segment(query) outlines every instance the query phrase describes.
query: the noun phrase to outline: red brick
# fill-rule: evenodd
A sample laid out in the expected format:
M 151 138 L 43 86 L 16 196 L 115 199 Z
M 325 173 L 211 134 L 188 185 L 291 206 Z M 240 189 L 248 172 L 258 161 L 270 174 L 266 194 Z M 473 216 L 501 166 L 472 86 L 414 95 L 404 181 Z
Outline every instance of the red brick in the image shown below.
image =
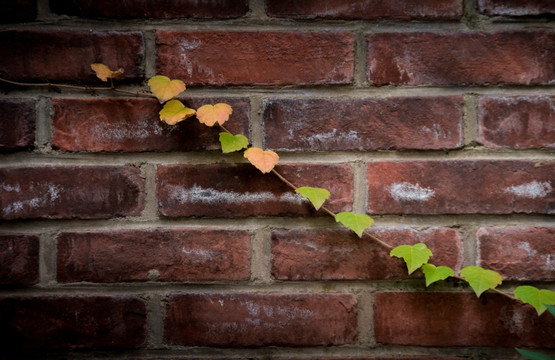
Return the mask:
M 484 96 L 479 99 L 478 117 L 479 121 L 479 141 L 487 147 L 492 148 L 555 148 L 555 96 L 546 96 Z
M 367 75 L 374 85 L 454 85 L 485 84 L 519 84 L 524 85 L 552 83 L 555 76 L 555 66 L 552 60 L 555 56 L 555 31 L 538 30 L 536 31 L 510 31 L 490 33 L 481 32 L 461 33 L 380 33 L 367 35 L 368 48 L 367 57 Z
M 146 305 L 144 301 L 135 297 L 82 296 L 42 297 L 13 297 L 0 299 L 0 343 L 3 349 L 26 348 L 58 349 L 67 348 L 135 348 L 144 346 L 146 339 Z
M 37 0 L 10 0 L 2 2 L 3 7 L 0 13 L 0 23 L 13 23 L 35 21 L 37 14 Z
M 45 167 L 0 168 L 0 203 L 1 215 L 2 219 L 63 218 L 108 218 L 118 216 L 138 216 L 144 207 L 145 180 L 140 177 L 140 169 L 132 167 L 111 167 L 107 166 L 91 167 L 69 167 L 51 166 Z
M 110 31 L 106 32 L 67 30 L 6 30 L 0 32 L 0 76 L 7 79 L 23 81 L 44 81 L 101 82 L 96 77 L 90 67 L 92 63 L 103 63 L 113 69 L 124 68 L 125 72 L 119 79 L 131 79 L 135 80 L 143 78 L 142 61 L 144 50 L 142 34 L 138 32 L 118 32 Z
M 102 283 L 107 282 L 146 281 L 150 279 L 165 281 L 247 280 L 250 275 L 250 241 L 248 233 L 244 231 L 198 229 L 181 229 L 159 230 L 130 230 L 74 233 L 62 233 L 58 238 L 58 256 L 57 269 L 59 282 L 72 282 L 85 281 Z
M 144 151 L 183 151 L 220 149 L 219 136 L 220 129 L 216 127 L 210 128 L 202 124 L 194 117 L 180 123 L 176 126 L 168 125 L 160 121 L 158 113 L 161 107 L 158 101 L 150 99 L 115 98 L 109 99 L 73 99 L 59 98 L 52 101 L 54 110 L 53 121 L 54 134 L 52 143 L 54 147 L 67 151 L 87 151 L 91 152 L 108 151 L 114 152 L 119 151 L 131 152 Z M 225 126 L 234 133 L 249 134 L 250 105 L 246 98 L 210 98 L 208 99 L 184 99 L 185 106 L 196 108 L 208 103 L 226 102 L 233 107 L 233 113 Z
M 555 162 L 516 161 L 508 160 L 483 160 L 469 161 L 461 160 L 459 161 L 425 161 L 379 162 L 368 164 L 368 210 L 372 213 L 413 214 L 469 214 L 473 213 L 486 214 L 531 213 L 550 214 L 555 213 L 555 193 L 551 187 L 555 182 Z
M 366 237 L 361 240 L 352 232 L 345 230 L 328 230 L 324 229 L 310 230 L 306 229 L 298 230 L 277 229 L 272 232 L 272 273 L 275 278 L 282 280 L 361 280 L 404 279 L 409 278 L 406 267 L 403 261 L 389 256 L 389 251 Z M 434 254 L 429 262 L 439 265 L 449 266 L 455 269 L 460 269 L 462 262 L 462 241 L 460 233 L 456 230 L 447 228 L 433 228 L 422 231 L 410 229 L 381 228 L 369 231 L 383 241 L 393 246 L 423 242 L 427 244 Z
M 298 216 L 315 215 L 316 212 L 308 201 L 296 194 L 273 174 L 264 174 L 249 164 L 231 165 L 213 164 L 215 165 L 171 165 L 158 167 L 157 188 L 159 211 L 164 216 L 244 217 L 249 216 Z M 353 175 L 349 165 L 288 164 L 275 167 L 281 174 L 298 186 L 315 186 L 327 188 L 333 194 L 327 204 L 332 211 L 350 211 L 353 193 Z
M 177 295 L 172 296 L 167 300 L 165 324 L 165 339 L 167 343 L 180 345 L 236 347 L 249 346 L 308 346 L 352 344 L 356 336 L 356 298 L 350 294 L 254 294 L 242 293 L 232 294 L 220 293 L 212 294 L 200 293 Z
M 478 0 L 477 4 L 479 11 L 485 14 L 490 15 L 523 16 L 555 14 L 555 3 L 551 0 Z
M 0 286 L 6 285 L 11 286 L 28 286 L 36 284 L 39 279 L 39 239 L 36 235 L 14 234 L 0 234 Z
M 267 0 L 266 9 L 269 16 L 282 17 L 306 18 L 349 19 L 399 19 L 403 20 L 414 19 L 460 19 L 463 13 L 462 0 L 428 0 L 418 1 L 404 0 L 392 2 L 388 0 L 307 0 L 303 1 L 285 0 Z
M 212 31 L 161 31 L 156 31 L 157 59 L 157 72 L 173 78 L 180 78 L 188 84 L 199 85 L 261 85 L 346 84 L 352 81 L 354 70 L 354 35 L 349 33 L 248 32 Z
M 374 314 L 374 332 L 376 341 L 381 344 L 427 346 L 473 346 L 506 347 L 524 346 L 549 348 L 555 346 L 553 331 L 555 327 L 555 319 L 546 312 L 539 318 L 532 306 L 527 306 L 497 294 L 484 294 L 478 300 L 474 293 L 422 292 L 396 292 L 379 292 L 375 295 Z
M 555 281 L 555 227 L 521 227 L 510 226 L 508 227 L 484 227 L 479 229 L 476 235 L 478 242 L 479 265 L 499 272 L 504 278 L 514 280 L 538 280 Z
M 415 149 L 436 149 L 455 148 L 462 145 L 463 99 L 459 96 L 451 97 L 426 97 L 373 99 L 305 99 L 301 100 L 281 99 L 272 99 L 267 102 L 264 114 L 265 146 L 274 149 L 298 150 L 309 151 L 346 150 Z
M 35 123 L 36 119 L 35 102 L 29 99 L 0 99 L 0 151 L 13 151 L 22 150 L 33 146 L 35 138 Z
M 140 0 L 124 1 L 98 0 L 50 0 L 50 5 L 53 12 L 60 14 L 65 14 L 89 18 L 93 17 L 114 18 L 118 19 L 127 18 L 212 18 L 220 19 L 239 17 L 245 15 L 248 10 L 248 1 L 244 0 L 207 1 L 185 0 L 160 0 L 156 1 Z

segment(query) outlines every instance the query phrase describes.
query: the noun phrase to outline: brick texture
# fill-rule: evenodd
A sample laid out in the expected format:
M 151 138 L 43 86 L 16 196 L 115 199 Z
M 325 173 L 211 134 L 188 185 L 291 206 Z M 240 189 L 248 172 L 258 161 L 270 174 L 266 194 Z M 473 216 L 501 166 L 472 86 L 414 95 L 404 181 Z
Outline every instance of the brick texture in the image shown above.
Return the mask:
M 14 151 L 27 149 L 34 145 L 35 135 L 35 123 L 36 119 L 35 102 L 29 99 L 0 99 L 0 151 Z
M 37 0 L 8 0 L 3 3 L 3 8 L 1 13 L 0 11 L 0 23 L 11 23 L 26 22 L 35 21 L 37 14 Z
M 349 294 L 250 294 L 246 293 L 230 294 L 199 294 L 174 295 L 167 299 L 165 325 L 165 341 L 170 344 L 201 346 L 238 347 L 249 346 L 314 346 L 352 344 L 356 336 L 356 298 Z
M 36 284 L 39 279 L 39 240 L 38 236 L 21 234 L 0 234 L 0 286 L 28 286 Z
M 314 151 L 339 150 L 425 149 L 436 149 L 455 148 L 462 145 L 462 136 L 463 102 L 460 96 L 452 97 L 428 97 L 373 99 L 308 99 L 304 100 L 274 99 L 267 102 L 264 113 L 265 146 L 272 149 Z
M 550 0 L 478 0 L 477 4 L 479 11 L 487 15 L 525 16 L 538 15 L 555 14 L 555 3 Z

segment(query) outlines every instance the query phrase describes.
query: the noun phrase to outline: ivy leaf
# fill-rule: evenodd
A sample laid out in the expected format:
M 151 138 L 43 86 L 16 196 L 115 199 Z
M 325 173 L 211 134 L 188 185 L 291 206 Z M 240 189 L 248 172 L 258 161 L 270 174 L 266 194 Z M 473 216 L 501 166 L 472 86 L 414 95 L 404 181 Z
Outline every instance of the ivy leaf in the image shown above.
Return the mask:
M 364 214 L 356 214 L 352 212 L 342 212 L 335 215 L 336 222 L 339 222 L 353 231 L 361 238 L 365 229 L 374 223 L 374 220 L 370 217 Z
M 485 291 L 489 289 L 493 289 L 502 283 L 502 278 L 500 274 L 494 271 L 490 270 L 484 269 L 478 266 L 470 266 L 461 270 L 460 274 L 469 284 L 473 289 L 478 297 Z
M 546 307 L 551 314 L 551 315 L 555 317 L 555 306 L 547 304 L 545 304 Z
M 170 125 L 174 125 L 194 115 L 196 110 L 185 107 L 179 100 L 172 100 L 167 102 L 159 113 L 160 119 Z
M 296 188 L 295 192 L 310 200 L 316 210 L 318 210 L 326 200 L 330 197 L 330 193 L 328 190 L 321 188 L 317 188 L 306 186 Z
M 545 354 L 533 351 L 516 348 L 515 349 L 519 354 L 528 359 L 533 360 L 555 360 L 555 358 Z
M 233 135 L 229 133 L 225 132 L 221 132 L 219 135 L 219 140 L 221 144 L 222 150 L 223 153 L 227 153 L 236 151 L 241 150 L 247 147 L 249 143 L 248 139 L 244 136 L 239 134 L 237 135 Z
M 160 75 L 156 75 L 149 80 L 148 83 L 151 91 L 162 103 L 171 99 L 175 97 L 184 91 L 185 91 L 186 87 L 183 81 L 179 80 L 171 80 L 168 77 Z
M 244 152 L 244 157 L 248 159 L 251 164 L 253 165 L 263 173 L 267 173 L 271 171 L 278 162 L 279 158 L 278 154 L 270 150 L 263 151 L 263 149 L 255 147 L 251 147 Z
M 396 257 L 403 258 L 407 266 L 408 273 L 411 274 L 423 265 L 427 263 L 432 254 L 431 250 L 423 243 L 418 243 L 414 245 L 402 245 L 398 246 L 391 250 L 390 255 Z
M 107 66 L 103 64 L 99 63 L 94 63 L 96 64 L 91 64 L 91 69 L 95 72 L 97 77 L 103 81 L 106 82 L 110 79 L 114 78 L 124 73 L 124 69 L 122 68 L 118 69 L 117 71 L 113 71 Z
M 441 266 L 437 267 L 432 264 L 422 264 L 422 270 L 425 276 L 426 286 L 428 286 L 433 283 L 442 280 L 444 280 L 449 277 L 454 275 L 454 270 L 450 268 L 445 266 Z
M 218 103 L 214 105 L 204 105 L 197 109 L 197 117 L 200 122 L 210 127 L 211 127 L 217 123 L 222 125 L 228 120 L 230 115 L 232 112 L 232 108 L 228 104 L 222 103 Z
M 539 289 L 535 287 L 526 285 L 524 286 L 518 286 L 514 291 L 515 297 L 519 299 L 523 302 L 531 305 L 537 310 L 538 316 L 542 314 L 547 309 L 545 305 L 555 305 L 555 292 L 549 290 L 543 289 Z

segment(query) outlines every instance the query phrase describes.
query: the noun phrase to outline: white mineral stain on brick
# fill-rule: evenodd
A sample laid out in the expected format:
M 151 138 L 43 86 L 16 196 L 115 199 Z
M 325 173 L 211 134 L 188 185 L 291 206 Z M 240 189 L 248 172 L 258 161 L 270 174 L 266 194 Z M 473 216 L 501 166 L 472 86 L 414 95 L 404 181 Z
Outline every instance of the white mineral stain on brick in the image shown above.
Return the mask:
M 175 199 L 184 204 L 190 202 L 196 203 L 219 204 L 229 203 L 233 204 L 246 203 L 256 203 L 268 201 L 280 201 L 298 204 L 305 202 L 305 200 L 299 195 L 288 193 L 277 196 L 269 192 L 262 192 L 254 193 L 248 192 L 242 193 L 230 191 L 222 191 L 211 188 L 203 188 L 195 184 L 190 189 L 178 188 L 173 188 L 170 192 L 170 196 Z
M 1 209 L 2 216 L 6 216 L 16 214 L 22 211 L 26 208 L 35 209 L 33 208 L 48 207 L 53 202 L 59 198 L 60 191 L 64 188 L 57 184 L 47 183 L 38 183 L 37 186 L 41 195 L 34 197 L 30 199 L 20 200 L 10 203 Z M 22 187 L 18 184 L 6 186 L 12 191 L 20 192 Z M 34 190 L 34 186 L 31 184 L 28 190 Z M 6 190 L 3 186 L 2 190 Z
M 537 198 L 542 198 L 548 195 L 552 191 L 552 187 L 550 182 L 543 182 L 534 181 L 524 184 L 511 186 L 504 189 L 504 192 L 513 194 L 519 197 L 536 199 Z
M 7 192 L 20 192 L 21 189 L 19 184 L 12 185 L 3 183 L 0 186 L 1 189 Z
M 400 183 L 395 183 L 390 186 L 389 191 L 392 197 L 397 201 L 416 201 L 423 202 L 428 200 L 434 196 L 435 192 L 431 189 L 422 187 L 417 184 L 413 184 L 406 182 Z
M 347 133 L 342 133 L 338 134 L 335 128 L 330 132 L 320 134 L 316 134 L 309 137 L 306 140 L 311 146 L 315 146 L 332 141 L 337 143 L 346 144 L 362 145 L 362 139 L 359 138 L 357 131 L 351 130 Z
M 216 253 L 217 252 L 209 250 L 193 249 L 186 249 L 184 245 L 181 250 L 182 253 L 186 255 L 191 256 L 195 263 L 196 262 L 206 262 L 212 260 Z

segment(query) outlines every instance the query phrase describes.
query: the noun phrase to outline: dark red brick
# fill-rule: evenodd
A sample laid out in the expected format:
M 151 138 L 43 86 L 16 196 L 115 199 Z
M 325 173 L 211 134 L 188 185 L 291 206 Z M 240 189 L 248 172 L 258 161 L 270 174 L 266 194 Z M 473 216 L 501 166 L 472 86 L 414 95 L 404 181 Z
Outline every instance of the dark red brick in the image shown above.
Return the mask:
M 26 348 L 58 349 L 103 348 L 131 348 L 144 347 L 146 340 L 146 305 L 144 301 L 135 297 L 82 296 L 42 297 L 13 297 L 0 299 L 0 344 L 3 349 Z
M 555 76 L 555 65 L 552 60 L 555 56 L 555 31 L 545 30 L 535 31 L 509 31 L 490 33 L 481 32 L 461 33 L 380 33 L 367 35 L 368 48 L 367 57 L 367 75 L 374 85 L 450 85 L 491 84 L 514 84 L 527 85 L 552 83 Z
M 139 169 L 129 166 L 125 167 L 93 166 L 79 167 L 44 166 L 44 167 L 0 168 L 0 203 L 1 215 L 2 219 L 63 218 L 108 218 L 118 216 L 138 216 L 144 207 L 145 187 L 145 181 L 141 178 Z
M 215 165 L 170 165 L 158 167 L 157 182 L 158 205 L 160 213 L 165 216 L 189 216 L 226 217 L 306 215 L 315 215 L 315 211 L 310 203 L 292 191 L 273 174 L 264 174 L 249 164 L 233 165 L 213 164 Z M 341 164 L 337 165 L 303 164 L 288 164 L 275 167 L 281 174 L 298 186 L 315 186 L 327 188 L 332 194 L 327 206 L 334 211 L 350 211 L 353 193 L 353 176 L 350 166 Z
M 484 96 L 479 99 L 478 117 L 479 121 L 479 142 L 490 148 L 555 148 L 555 96 Z
M 510 226 L 508 227 L 484 227 L 479 229 L 476 235 L 478 242 L 479 265 L 499 272 L 504 278 L 514 280 L 532 280 L 555 281 L 555 227 L 536 227 Z
M 352 81 L 354 70 L 354 35 L 349 33 L 247 32 L 213 31 L 161 31 L 156 31 L 157 59 L 157 72 L 173 78 L 180 78 L 188 84 L 199 85 L 261 85 L 346 84 Z
M 108 151 L 114 152 L 119 151 L 131 152 L 144 151 L 183 151 L 220 149 L 219 136 L 220 129 L 216 127 L 211 128 L 199 123 L 195 117 L 187 119 L 176 126 L 167 125 L 159 119 L 160 104 L 156 100 L 146 99 L 72 99 L 61 98 L 53 100 L 53 146 L 66 151 L 87 151 L 91 152 Z M 208 99 L 188 99 L 183 101 L 186 106 L 196 108 L 208 103 L 225 102 L 232 106 L 233 112 L 226 126 L 230 131 L 248 136 L 249 132 L 250 104 L 246 98 L 210 98 Z
M 421 149 L 436 149 L 455 148 L 462 145 L 463 99 L 459 96 L 451 97 L 426 97 L 373 99 L 305 99 L 301 100 L 281 99 L 268 100 L 264 113 L 265 144 L 268 148 L 277 149 L 313 151 L 340 150 Z
M 487 15 L 523 16 L 538 15 L 555 14 L 555 3 L 551 0 L 478 0 L 477 4 L 479 11 Z
M 555 346 L 553 331 L 555 327 L 555 319 L 546 312 L 539 318 L 532 306 L 527 306 L 497 294 L 483 294 L 479 300 L 474 293 L 422 292 L 379 292 L 375 294 L 374 315 L 374 332 L 376 341 L 381 344 L 427 346 L 472 346 L 505 347 L 525 346 L 550 348 Z
M 35 21 L 37 14 L 37 0 L 6 0 L 2 2 L 3 7 L 0 13 L 0 23 L 11 23 L 26 22 Z
M 142 61 L 144 53 L 143 39 L 141 32 L 122 32 L 108 31 L 104 32 L 72 30 L 6 30 L 0 32 L 0 76 L 7 79 L 23 81 L 47 81 L 52 82 L 59 81 L 84 82 L 100 81 L 96 77 L 90 67 L 91 63 L 103 63 L 113 69 L 124 68 L 125 73 L 117 79 L 127 80 L 137 80 L 143 78 Z
M 35 101 L 28 99 L 8 99 L 0 99 L 0 151 L 15 151 L 29 148 L 34 145 L 35 135 L 35 124 L 36 120 Z
M 272 273 L 275 278 L 282 280 L 332 280 L 403 279 L 408 278 L 406 266 L 403 261 L 389 256 L 389 251 L 367 237 L 360 239 L 353 233 L 346 230 L 309 229 L 295 230 L 277 229 L 272 232 Z M 449 266 L 455 269 L 460 269 L 462 262 L 462 241 L 460 233 L 456 230 L 447 228 L 434 228 L 423 231 L 417 231 L 412 229 L 376 228 L 368 231 L 383 241 L 393 246 L 423 242 L 427 244 L 434 254 L 429 262 L 439 265 Z
M 551 214 L 555 212 L 555 193 L 551 186 L 555 181 L 555 162 L 518 161 L 506 160 L 483 160 L 469 161 L 461 160 L 459 161 L 424 161 L 378 162 L 368 164 L 368 211 L 373 213 L 412 214 L 495 214 L 528 213 Z
M 221 293 L 211 294 L 201 293 L 170 296 L 167 302 L 165 324 L 165 339 L 168 344 L 203 346 L 239 347 L 248 346 L 312 346 L 352 344 L 356 338 L 357 314 L 355 297 L 350 294 L 255 294 L 241 293 L 231 294 Z
M 11 286 L 29 286 L 38 283 L 39 277 L 39 239 L 36 235 L 14 234 L 0 234 L 0 286 L 6 285 Z

